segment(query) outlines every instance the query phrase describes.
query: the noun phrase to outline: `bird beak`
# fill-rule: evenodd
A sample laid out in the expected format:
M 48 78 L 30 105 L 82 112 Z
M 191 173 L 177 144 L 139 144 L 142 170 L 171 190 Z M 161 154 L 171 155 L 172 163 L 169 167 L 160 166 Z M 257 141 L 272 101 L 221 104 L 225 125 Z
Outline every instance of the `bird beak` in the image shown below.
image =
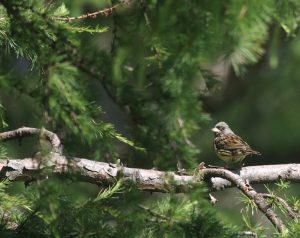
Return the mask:
M 221 131 L 217 128 L 212 128 L 211 131 L 215 133 L 219 133 Z

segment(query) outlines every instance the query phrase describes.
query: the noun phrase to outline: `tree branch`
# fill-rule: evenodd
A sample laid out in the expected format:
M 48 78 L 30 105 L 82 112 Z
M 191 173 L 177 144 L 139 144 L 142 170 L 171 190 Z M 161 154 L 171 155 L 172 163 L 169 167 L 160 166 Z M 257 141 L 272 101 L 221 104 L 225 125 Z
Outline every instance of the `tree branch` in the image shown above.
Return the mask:
M 285 209 L 289 216 L 295 221 L 297 221 L 300 217 L 297 211 L 292 208 L 283 198 L 276 196 L 272 194 L 263 193 L 262 195 L 266 198 L 274 200 L 274 202 L 276 202 L 281 205 L 283 209 Z
M 242 178 L 246 179 L 252 184 L 274 183 L 278 181 L 283 180 L 294 182 L 300 182 L 300 164 L 278 164 L 276 165 L 266 165 L 252 166 L 244 167 L 239 170 L 233 170 L 234 173 L 239 174 Z M 213 190 L 221 190 L 228 187 L 232 187 L 232 184 L 228 181 L 218 177 L 211 177 L 211 186 Z
M 88 18 L 94 18 L 98 16 L 99 15 L 107 16 L 112 13 L 115 8 L 116 8 L 121 4 L 117 4 L 111 7 L 105 9 L 90 13 L 85 14 L 80 16 L 74 17 L 53 17 L 54 21 L 55 20 L 65 21 L 68 22 L 76 20 L 80 20 Z
M 178 192 L 182 192 L 188 190 L 192 185 L 201 181 L 201 179 L 208 181 L 212 177 L 220 177 L 229 181 L 247 196 L 254 201 L 257 206 L 270 220 L 278 230 L 282 232 L 286 228 L 282 222 L 274 212 L 271 207 L 264 198 L 264 195 L 258 193 L 240 176 L 226 169 L 216 169 L 206 168 L 200 171 L 201 176 L 193 175 L 180 175 L 174 172 L 163 172 L 163 171 L 129 168 L 114 164 L 94 161 L 81 158 L 67 158 L 57 153 L 51 152 L 46 162 L 33 158 L 28 158 L 20 160 L 15 160 L 11 159 L 5 160 L 0 160 L 0 179 L 8 179 L 11 181 L 23 181 L 28 182 L 47 177 L 51 174 L 44 174 L 46 168 L 52 168 L 52 174 L 55 175 L 66 176 L 80 181 L 84 181 L 104 186 L 115 183 L 118 178 L 122 178 L 126 182 L 135 184 L 138 189 L 152 191 L 167 192 L 173 189 Z M 259 170 L 259 166 L 257 166 L 256 171 Z M 300 177 L 297 179 L 300 181 Z
M 182 192 L 187 190 L 194 184 L 203 181 L 207 182 L 211 190 L 219 190 L 228 187 L 236 187 L 255 203 L 258 208 L 263 212 L 276 228 L 281 232 L 285 230 L 285 226 L 266 200 L 269 196 L 265 194 L 258 193 L 250 186 L 249 182 L 254 183 L 260 183 L 275 182 L 282 179 L 300 183 L 300 164 L 270 165 L 255 166 L 245 167 L 239 170 L 231 171 L 219 168 L 205 168 L 201 162 L 195 174 L 191 175 L 183 175 L 176 172 L 167 172 L 150 169 L 144 169 L 130 168 L 115 164 L 94 161 L 83 158 L 67 157 L 62 155 L 62 148 L 60 140 L 56 134 L 47 130 L 27 127 L 23 127 L 13 131 L 0 133 L 0 141 L 6 141 L 12 139 L 38 135 L 51 143 L 52 149 L 47 155 L 41 158 L 37 156 L 33 158 L 0 160 L 0 179 L 8 179 L 11 181 L 21 181 L 30 182 L 39 179 L 46 178 L 52 175 L 64 176 L 83 181 L 105 186 L 115 183 L 117 179 L 121 178 L 126 182 L 135 184 L 139 189 L 152 191 L 167 192 L 171 190 L 178 192 Z M 283 201 L 276 196 L 277 201 L 291 214 L 291 208 Z M 294 220 L 296 215 L 292 213 Z
M 50 161 L 57 165 L 56 171 L 74 175 L 74 170 L 82 172 L 80 174 L 85 176 L 87 181 L 94 183 L 108 183 L 112 180 L 115 181 L 117 175 L 121 174 L 133 181 L 137 181 L 140 185 L 142 189 L 146 189 L 154 191 L 163 191 L 168 188 L 168 179 L 172 179 L 174 188 L 179 192 L 181 187 L 181 190 L 200 179 L 193 175 L 181 175 L 175 172 L 165 172 L 156 170 L 152 170 L 129 168 L 118 165 L 77 158 L 67 158 L 61 154 L 62 148 L 60 140 L 56 134 L 45 129 L 24 127 L 11 131 L 0 133 L 0 141 L 5 141 L 30 136 L 44 136 L 51 144 L 53 148 L 52 152 L 61 152 L 56 155 L 52 154 Z M 232 170 L 231 172 L 238 175 L 252 184 L 273 183 L 281 180 L 285 180 L 295 182 L 300 182 L 300 164 L 280 164 L 276 165 L 268 165 L 250 166 L 237 170 Z M 220 169 L 213 169 L 201 167 L 201 173 L 203 173 L 204 179 L 208 184 L 212 191 L 220 190 L 234 186 L 231 182 L 210 171 L 229 171 Z M 2 170 L 14 163 L 28 170 L 28 174 L 33 169 L 32 173 L 38 172 L 37 170 L 45 166 L 35 167 L 40 161 L 36 158 L 26 158 L 28 159 L 16 160 L 11 159 L 5 160 L 0 160 Z M 62 172 L 57 168 L 65 168 Z M 2 172 L 0 177 L 5 178 Z
M 62 154 L 62 147 L 61 142 L 58 136 L 54 133 L 43 128 L 41 129 L 27 127 L 23 127 L 12 131 L 11 131 L 0 133 L 0 141 L 5 141 L 15 139 L 20 139 L 24 137 L 33 136 L 38 136 L 41 138 L 45 137 L 44 138 L 49 141 L 52 147 L 52 151 L 58 153 Z
M 82 158 L 70 157 L 66 157 L 59 154 L 51 153 L 47 164 L 42 164 L 40 160 L 36 158 L 14 159 L 0 160 L 0 179 L 9 179 L 13 181 L 17 180 L 28 181 L 34 180 L 42 171 L 42 169 L 50 165 L 53 166 L 53 174 L 62 174 L 72 176 L 76 176 L 77 181 L 85 181 L 96 184 L 104 184 L 106 185 L 114 183 L 118 177 L 122 177 L 126 180 L 136 183 L 139 189 L 161 192 L 167 192 L 172 187 L 178 192 L 186 191 L 191 184 L 199 182 L 199 177 L 192 175 L 181 175 L 174 172 L 166 172 L 150 169 L 145 169 L 129 168 L 114 164 L 95 161 Z M 273 165 L 263 166 L 268 168 L 268 173 L 264 173 L 266 168 L 262 169 L 261 166 L 257 166 L 245 167 L 241 170 L 240 177 L 246 180 L 250 183 L 273 183 L 279 181 L 283 176 L 273 178 L 273 169 L 276 174 L 278 167 L 282 166 L 282 174 L 286 173 L 286 168 L 293 166 L 297 166 L 297 172 L 285 179 L 296 182 L 300 182 L 300 164 L 284 164 L 282 165 Z M 208 184 L 212 191 L 220 190 L 226 188 L 235 186 L 232 182 L 220 177 L 220 171 L 227 171 L 224 169 L 208 169 L 201 170 L 202 177 Z M 264 176 L 264 180 L 253 179 L 250 175 L 251 171 L 259 177 Z M 13 176 L 10 176 L 11 172 L 19 172 Z M 247 173 L 242 173 L 243 170 L 247 170 Z M 232 173 L 237 174 L 237 171 L 231 171 Z
M 273 210 L 264 197 L 263 194 L 257 193 L 246 180 L 242 178 L 237 174 L 225 169 L 221 169 L 209 168 L 204 170 L 205 177 L 206 176 L 217 176 L 225 179 L 236 185 L 236 187 L 255 203 L 259 210 L 266 215 L 266 216 L 272 223 L 279 232 L 283 232 L 286 228 L 283 222 Z

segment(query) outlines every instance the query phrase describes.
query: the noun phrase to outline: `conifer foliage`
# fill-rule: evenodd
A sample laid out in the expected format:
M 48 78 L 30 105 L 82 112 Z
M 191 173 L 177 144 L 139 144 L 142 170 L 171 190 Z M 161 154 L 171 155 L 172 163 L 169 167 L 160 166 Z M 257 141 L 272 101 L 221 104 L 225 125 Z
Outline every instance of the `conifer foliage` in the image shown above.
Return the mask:
M 195 135 L 211 117 L 203 110 L 201 98 L 219 89 L 220 83 L 210 70 L 212 65 L 221 59 L 238 76 L 245 74 L 248 66 L 257 63 L 263 55 L 270 39 L 278 37 L 278 32 L 284 32 L 287 38 L 292 38 L 299 23 L 300 1 L 253 0 L 209 1 L 134 0 L 116 1 L 74 1 L 0 0 L 0 124 L 1 130 L 23 126 L 44 127 L 57 133 L 64 145 L 64 153 L 100 161 L 122 163 L 135 167 L 151 168 L 156 167 L 162 170 L 176 170 L 176 163 L 180 160 L 186 169 L 193 170 L 199 162 L 197 158 L 201 148 L 195 145 Z M 120 180 L 110 187 L 97 188 L 90 185 L 74 182 L 69 179 L 52 177 L 48 170 L 49 178 L 36 181 L 24 188 L 23 184 L 2 181 L 0 188 L 1 233 L 7 235 L 22 234 L 26 236 L 55 237 L 237 237 L 240 231 L 251 228 L 237 225 L 228 218 L 223 219 L 219 212 L 207 200 L 207 190 L 202 183 L 184 194 L 176 194 L 171 190 L 169 194 L 153 194 L 137 191 L 134 187 L 126 186 Z M 0 159 L 14 155 L 21 156 L 18 146 L 0 143 Z M 126 126 L 125 134 L 118 131 L 120 121 L 109 114 L 111 107 L 118 108 Z M 290 231 L 296 234 L 299 227 L 295 225 Z M 265 234 L 262 230 L 256 227 L 255 232 Z M 38 150 L 45 150 L 41 142 Z M 28 147 L 35 147 L 35 141 Z

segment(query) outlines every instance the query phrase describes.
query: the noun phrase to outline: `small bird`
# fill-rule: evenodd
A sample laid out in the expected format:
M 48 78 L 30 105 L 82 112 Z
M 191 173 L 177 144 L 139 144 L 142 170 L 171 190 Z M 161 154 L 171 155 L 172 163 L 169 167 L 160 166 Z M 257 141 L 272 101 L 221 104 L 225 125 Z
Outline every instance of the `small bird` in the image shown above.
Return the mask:
M 232 164 L 239 163 L 240 167 L 242 164 L 241 163 L 246 156 L 251 155 L 261 155 L 261 153 L 252 149 L 242 138 L 235 134 L 225 122 L 220 122 L 215 125 L 215 127 L 211 129 L 213 131 L 215 136 L 213 146 L 214 144 L 214 149 L 218 157 L 226 163 L 227 165 Z

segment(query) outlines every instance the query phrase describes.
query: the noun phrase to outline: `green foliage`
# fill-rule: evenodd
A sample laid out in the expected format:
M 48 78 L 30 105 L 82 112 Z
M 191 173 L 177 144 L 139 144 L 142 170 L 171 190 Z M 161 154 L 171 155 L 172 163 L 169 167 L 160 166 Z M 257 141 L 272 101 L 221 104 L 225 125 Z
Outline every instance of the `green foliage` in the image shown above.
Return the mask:
M 299 212 L 299 199 L 294 198 L 290 198 L 286 196 L 281 198 L 280 196 L 286 192 L 286 190 L 290 188 L 290 183 L 286 181 L 281 180 L 276 183 L 276 187 L 272 188 L 265 186 L 267 193 L 265 193 L 266 199 L 271 208 L 275 210 L 276 214 L 280 213 L 282 215 L 279 217 L 284 217 L 285 222 L 289 219 L 288 226 L 289 231 L 285 232 L 281 234 L 276 234 L 275 238 L 276 237 L 299 237 L 299 223 L 296 218 L 293 220 L 290 216 L 289 212 L 285 206 L 288 205 L 295 212 Z M 262 225 L 255 222 L 251 219 L 254 214 L 259 212 L 255 203 L 250 199 L 243 194 L 241 200 L 243 203 L 244 207 L 241 211 L 243 219 L 246 229 L 254 232 L 260 237 L 268 237 L 266 234 L 266 229 Z M 285 205 L 279 199 L 284 199 Z
M 76 33 L 80 33 L 85 32 L 93 34 L 94 33 L 103 33 L 108 31 L 108 28 L 106 27 L 102 27 L 96 26 L 95 28 L 85 27 L 79 27 L 71 26 L 73 27 L 68 27 L 67 30 L 70 30 L 75 32 Z
M 122 180 L 119 180 L 112 186 L 105 189 L 100 190 L 100 191 L 97 196 L 94 200 L 94 202 L 98 202 L 97 201 L 106 199 L 111 198 L 115 195 L 122 192 Z
M 49 88 L 49 96 L 48 100 L 49 108 L 49 114 L 54 118 L 53 122 L 55 123 L 59 122 L 64 124 L 69 130 L 84 142 L 91 144 L 96 137 L 102 135 L 104 127 L 103 123 L 97 124 L 94 122 L 94 118 L 101 113 L 101 108 L 97 108 L 87 101 L 82 88 L 84 88 L 83 82 L 80 80 L 77 69 L 73 66 L 66 62 L 58 62 L 53 64 L 53 66 L 48 69 L 49 75 L 47 84 Z
M 121 180 L 115 183 L 117 184 L 105 189 L 101 189 L 98 195 L 87 195 L 86 185 L 78 186 L 78 184 L 72 185 L 63 181 L 59 182 L 51 179 L 31 184 L 23 196 L 9 195 L 5 192 L 7 185 L 3 184 L 0 191 L 2 200 L 1 207 L 6 213 L 17 210 L 20 215 L 18 218 L 13 215 L 14 220 L 9 223 L 2 222 L 2 232 L 10 226 L 11 222 L 15 222 L 19 226 L 17 231 L 21 234 L 28 236 L 37 235 L 41 237 L 84 237 L 88 236 L 95 237 L 212 237 L 235 237 L 236 229 L 232 227 L 226 227 L 226 223 L 216 218 L 216 214 L 209 203 L 205 198 L 206 194 L 205 190 L 201 187 L 195 187 L 190 193 L 184 194 L 170 194 L 162 197 L 152 196 L 141 204 L 139 204 L 142 198 L 150 194 L 138 192 L 133 188 L 124 190 Z
M 256 223 L 252 221 L 251 220 L 251 216 L 250 218 L 249 213 L 242 213 L 242 218 L 245 226 L 245 230 L 248 230 L 254 232 L 259 237 L 264 238 L 269 237 L 266 234 L 266 229 L 260 224 Z
M 2 181 L 0 184 L 0 197 L 1 202 L 0 209 L 1 218 L 0 227 L 0 232 L 5 230 L 8 229 L 13 229 L 19 225 L 21 220 L 26 216 L 30 215 L 33 211 L 32 210 L 32 201 L 26 198 L 26 197 L 22 195 L 8 194 L 7 189 L 10 185 L 10 183 L 6 181 Z M 2 148 L 1 150 L 1 155 L 2 153 Z
M 194 192 L 190 193 L 177 195 L 172 194 L 165 197 L 156 204 L 148 208 L 141 206 L 140 207 L 148 213 L 152 219 L 150 218 L 146 224 L 147 229 L 143 230 L 144 237 L 236 237 L 236 230 L 232 227 L 225 227 L 226 223 L 222 221 L 216 220 L 216 213 L 212 210 L 208 201 L 203 199 L 203 189 L 199 188 L 194 188 Z
M 276 187 L 277 186 L 278 191 L 281 191 L 287 189 L 289 187 L 290 183 L 289 181 L 280 180 L 279 182 L 275 183 Z
M 276 48 L 283 31 L 289 39 L 295 37 L 299 22 L 300 5 L 298 1 L 253 0 L 209 1 L 170 1 L 112 1 L 112 5 L 119 4 L 114 12 L 107 11 L 108 16 L 99 15 L 95 18 L 86 18 L 71 20 L 71 16 L 77 16 L 107 7 L 98 1 L 79 2 L 74 1 L 0 0 L 0 126 L 3 131 L 7 126 L 6 122 L 13 127 L 28 124 L 37 127 L 44 127 L 57 133 L 63 142 L 65 153 L 103 161 L 119 160 L 131 166 L 175 170 L 177 161 L 182 161 L 184 169 L 193 170 L 199 162 L 200 149 L 196 145 L 199 131 L 211 118 L 203 107 L 202 99 L 219 88 L 220 82 L 211 70 L 216 63 L 221 61 L 238 76 L 244 75 L 249 66 L 259 62 L 267 49 L 272 38 L 272 55 L 270 61 L 274 68 L 279 65 Z M 33 235 L 48 237 L 207 237 L 235 237 L 238 229 L 232 227 L 229 222 L 223 222 L 206 200 L 202 188 L 195 188 L 188 194 L 151 195 L 124 187 L 120 181 L 111 187 L 101 189 L 97 197 L 94 187 L 89 195 L 84 186 L 71 184 L 52 179 L 40 181 L 26 189 L 24 196 L 7 191 L 1 183 L 0 195 L 4 198 L 0 208 L 16 215 L 12 222 L 19 225 L 18 232 L 22 232 L 28 236 Z M 245 227 L 264 235 L 260 225 L 249 223 L 245 217 Z M 244 199 L 246 215 L 256 208 L 251 201 Z M 289 185 L 281 181 L 276 192 L 269 190 L 272 196 L 286 189 Z M 298 234 L 299 230 L 297 223 L 291 223 L 291 234 Z M 1 144 L 0 157 L 5 158 L 8 154 Z M 10 230 L 9 223 L 3 222 L 3 231 Z M 283 211 L 279 204 L 272 202 L 273 207 Z M 21 113 L 26 122 L 17 121 Z M 116 106 L 120 114 L 113 114 Z M 294 206 L 300 206 L 295 199 Z

